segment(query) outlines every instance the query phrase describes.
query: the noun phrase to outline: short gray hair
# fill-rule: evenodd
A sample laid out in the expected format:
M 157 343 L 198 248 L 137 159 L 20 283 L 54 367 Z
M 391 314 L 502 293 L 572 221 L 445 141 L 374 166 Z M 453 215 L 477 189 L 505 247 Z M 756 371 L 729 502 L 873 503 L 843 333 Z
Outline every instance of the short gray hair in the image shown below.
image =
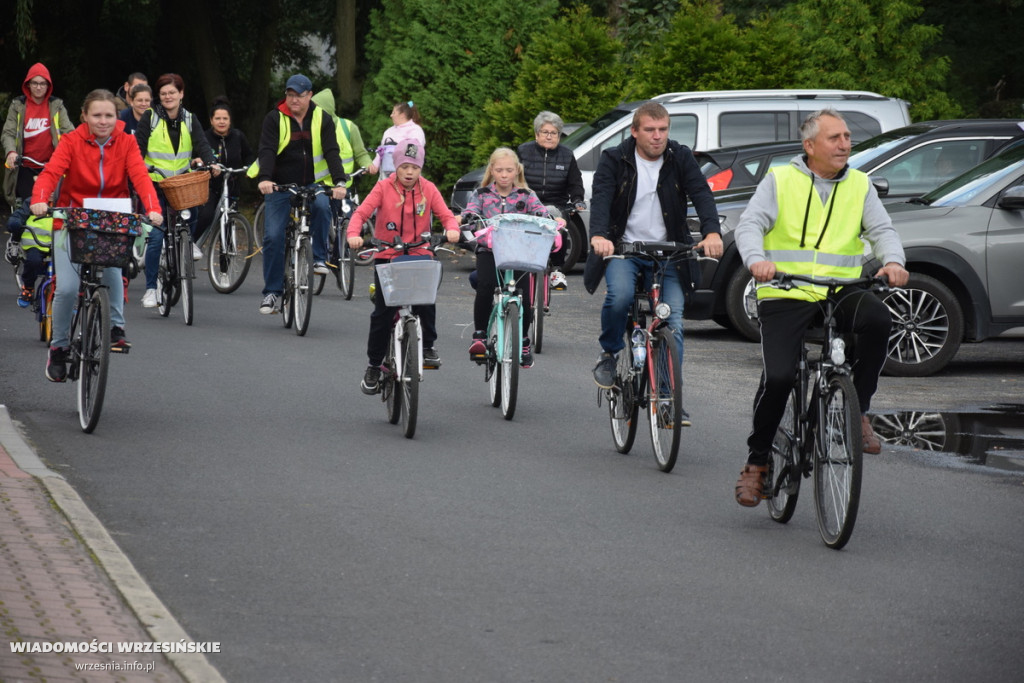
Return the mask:
M 801 141 L 815 138 L 819 130 L 819 120 L 824 116 L 829 116 L 845 122 L 845 118 L 836 109 L 829 107 L 818 110 L 811 114 L 804 120 L 800 126 L 799 131 Z
M 533 125 L 535 134 L 539 133 L 542 126 L 546 124 L 554 126 L 559 134 L 561 134 L 564 126 L 563 121 L 560 116 L 550 111 L 542 111 L 536 117 Z

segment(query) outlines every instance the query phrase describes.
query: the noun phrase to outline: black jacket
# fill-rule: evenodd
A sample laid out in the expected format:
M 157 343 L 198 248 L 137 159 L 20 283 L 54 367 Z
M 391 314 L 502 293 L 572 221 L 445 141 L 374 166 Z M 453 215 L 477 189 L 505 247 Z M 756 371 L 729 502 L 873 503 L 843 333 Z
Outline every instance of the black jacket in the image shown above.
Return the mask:
M 582 177 L 573 152 L 562 144 L 551 150 L 542 147 L 535 141 L 529 141 L 519 145 L 518 154 L 524 167 L 525 178 L 529 187 L 535 192 L 542 202 L 561 208 L 571 203 L 583 202 L 585 196 Z
M 689 148 L 669 139 L 659 177 L 658 193 L 669 240 L 691 243 L 692 239 L 686 220 L 688 199 L 692 202 L 700 219 L 702 234 L 721 233 L 717 209 L 712 193 Z M 636 198 L 637 170 L 635 160 L 636 142 L 631 136 L 618 146 L 602 153 L 592 187 L 590 223 L 590 237 L 602 236 L 617 244 L 626 230 L 626 224 Z M 594 293 L 603 277 L 607 262 L 590 252 L 584 271 L 584 284 L 589 293 Z M 685 293 L 689 293 L 699 282 L 699 269 L 695 260 L 682 261 L 687 267 L 686 271 L 679 270 Z
M 205 131 L 205 136 L 218 162 L 230 168 L 240 168 L 252 162 L 254 155 L 245 136 L 239 129 L 231 128 L 226 136 L 220 136 L 211 127 Z M 210 197 L 219 196 L 223 181 L 223 175 L 211 179 Z M 237 187 L 239 175 L 233 175 L 230 180 L 230 196 L 234 197 L 238 195 Z

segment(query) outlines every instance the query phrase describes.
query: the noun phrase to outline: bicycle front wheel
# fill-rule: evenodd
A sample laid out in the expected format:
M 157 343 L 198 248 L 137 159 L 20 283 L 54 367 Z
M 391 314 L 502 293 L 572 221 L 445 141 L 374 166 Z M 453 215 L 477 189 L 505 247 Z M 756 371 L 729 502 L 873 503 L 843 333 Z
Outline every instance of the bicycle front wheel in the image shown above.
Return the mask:
M 410 318 L 405 324 L 402 345 L 402 362 L 398 379 L 402 397 L 401 414 L 404 436 L 411 439 L 415 434 L 417 419 L 421 361 L 420 356 L 420 338 L 415 319 Z
M 514 415 L 516 408 L 519 372 L 520 351 L 522 342 L 519 331 L 520 309 L 518 301 L 512 300 L 506 304 L 503 313 L 503 336 L 499 358 L 501 380 L 501 408 L 503 416 L 506 420 L 511 420 Z
M 549 271 L 532 274 L 533 286 L 533 319 L 531 340 L 534 353 L 541 353 L 543 348 L 544 322 L 549 282 Z
M 316 276 L 313 271 L 312 249 L 308 237 L 301 237 L 298 243 L 296 253 L 295 277 L 293 293 L 295 320 L 295 330 L 297 335 L 304 336 L 308 330 L 314 293 L 315 280 Z
M 98 423 L 102 409 L 107 378 L 110 349 L 111 315 L 108 291 L 104 288 L 98 288 L 86 304 L 86 309 L 80 319 L 82 323 L 81 335 L 76 344 L 79 350 L 78 395 L 78 409 L 81 427 L 84 433 L 92 433 Z
M 158 272 L 157 289 L 158 311 L 162 317 L 168 317 L 173 306 L 178 298 L 177 291 L 177 271 L 175 249 L 168 243 L 173 239 L 170 233 L 164 235 L 164 242 L 162 248 L 162 257 Z
M 55 279 L 50 276 L 45 282 L 38 294 L 38 317 L 40 337 L 40 341 L 48 343 L 52 340 L 52 304 L 55 291 Z
M 766 502 L 770 518 L 779 523 L 786 523 L 791 519 L 796 507 L 802 476 L 800 468 L 801 456 L 797 423 L 800 413 L 799 396 L 795 386 L 788 400 L 784 414 L 776 433 L 771 449 L 768 480 L 769 496 Z
M 182 312 L 185 324 L 191 326 L 193 322 L 193 290 L 195 262 L 193 256 L 193 242 L 188 229 L 179 230 L 177 259 L 178 263 L 178 284 L 181 295 Z
M 250 257 L 254 251 L 254 242 L 253 229 L 246 218 L 238 213 L 229 213 L 224 230 L 211 227 L 214 233 L 208 256 L 208 272 L 211 284 L 218 293 L 228 294 L 236 291 L 245 279 L 251 264 Z
M 338 257 L 336 273 L 337 285 L 346 300 L 351 300 L 354 290 L 355 266 L 355 257 L 345 238 L 348 222 L 347 220 L 341 224 L 336 237 L 336 246 Z
M 492 313 L 489 322 L 487 334 L 487 347 L 485 365 L 485 378 L 488 384 L 490 404 L 494 407 L 498 407 L 501 403 L 501 379 L 500 346 L 498 337 L 499 327 L 499 315 Z
M 631 341 L 627 333 L 624 347 L 617 358 L 615 383 L 612 389 L 605 390 L 608 404 L 610 422 L 613 439 L 617 452 L 625 454 L 630 452 L 635 439 L 639 414 L 639 403 L 634 379 L 631 374 L 632 364 Z M 628 324 L 627 329 L 632 327 Z
M 654 333 L 649 345 L 648 370 L 648 418 L 653 449 L 659 469 L 664 472 L 671 472 L 676 462 L 681 438 L 682 416 L 682 375 L 675 337 L 666 326 Z
M 383 363 L 381 376 L 382 398 L 385 404 L 387 417 L 390 424 L 397 424 L 402 416 L 402 393 L 398 379 L 398 370 L 395 357 L 397 340 L 396 335 L 397 328 L 392 328 L 388 354 Z
M 861 414 L 856 390 L 849 375 L 835 374 L 828 378 L 825 394 L 821 399 L 814 453 L 814 493 L 816 514 L 820 533 L 826 545 L 837 550 L 845 546 L 852 534 L 858 509 L 862 471 L 862 447 Z

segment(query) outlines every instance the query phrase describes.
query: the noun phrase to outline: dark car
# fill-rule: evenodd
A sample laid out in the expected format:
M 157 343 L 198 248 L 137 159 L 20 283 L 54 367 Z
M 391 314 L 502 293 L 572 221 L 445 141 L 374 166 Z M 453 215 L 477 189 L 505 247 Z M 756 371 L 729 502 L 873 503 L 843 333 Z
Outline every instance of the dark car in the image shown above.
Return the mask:
M 945 176 L 930 168 L 938 164 L 940 157 L 946 156 L 961 170 L 958 175 L 996 154 L 1020 143 L 1024 138 L 1024 122 L 1017 120 L 951 120 L 922 122 L 883 133 L 855 146 L 849 164 L 869 174 L 885 203 L 894 205 L 932 190 L 943 184 Z M 724 255 L 718 262 L 704 262 L 701 287 L 688 304 L 684 314 L 687 319 L 712 319 L 754 341 L 759 339 L 758 325 L 746 315 L 743 299 L 750 276 L 743 266 L 732 236 L 732 232 L 754 188 L 716 192 L 723 223 Z
M 694 152 L 695 157 L 712 190 L 717 191 L 757 185 L 771 167 L 788 164 L 793 157 L 802 152 L 802 143 L 798 141 L 775 142 L 728 147 L 702 152 Z

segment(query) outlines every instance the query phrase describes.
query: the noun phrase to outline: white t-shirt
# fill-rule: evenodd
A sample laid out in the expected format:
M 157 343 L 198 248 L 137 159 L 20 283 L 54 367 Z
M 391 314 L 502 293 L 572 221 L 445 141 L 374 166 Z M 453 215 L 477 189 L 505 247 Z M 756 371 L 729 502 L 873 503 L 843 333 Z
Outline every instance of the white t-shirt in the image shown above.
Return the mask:
M 657 191 L 658 178 L 663 164 L 663 156 L 654 161 L 645 160 L 635 153 L 637 172 L 637 182 L 636 199 L 629 216 L 623 238 L 623 242 L 650 241 L 665 241 L 668 236 Z

